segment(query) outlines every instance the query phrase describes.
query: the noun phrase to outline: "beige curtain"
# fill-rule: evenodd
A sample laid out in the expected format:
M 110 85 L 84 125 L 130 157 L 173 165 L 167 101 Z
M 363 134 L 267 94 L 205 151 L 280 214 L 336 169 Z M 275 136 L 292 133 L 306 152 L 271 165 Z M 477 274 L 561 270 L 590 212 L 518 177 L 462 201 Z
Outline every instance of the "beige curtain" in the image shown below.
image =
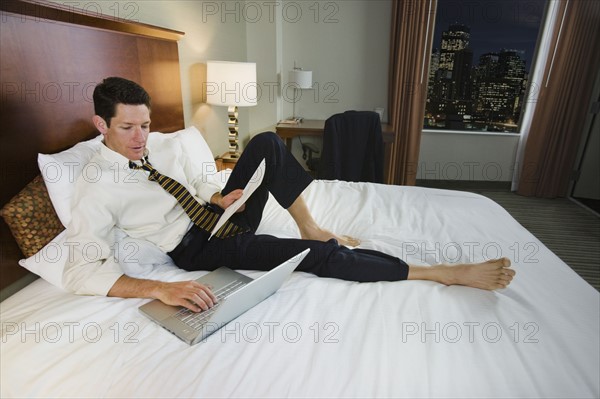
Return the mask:
M 391 40 L 389 79 L 389 102 L 390 118 L 389 122 L 396 134 L 395 143 L 392 149 L 391 160 L 388 173 L 393 184 L 402 185 L 415 185 L 416 179 L 420 143 L 427 93 L 427 84 L 437 0 L 393 0 L 392 11 Z
M 576 157 L 586 116 L 589 112 L 589 108 L 593 83 L 600 67 L 600 1 L 592 0 L 560 0 L 560 17 L 552 36 L 553 43 L 542 82 L 532 82 L 539 91 L 538 100 L 526 144 L 517 193 L 523 195 L 550 198 L 566 196 Z

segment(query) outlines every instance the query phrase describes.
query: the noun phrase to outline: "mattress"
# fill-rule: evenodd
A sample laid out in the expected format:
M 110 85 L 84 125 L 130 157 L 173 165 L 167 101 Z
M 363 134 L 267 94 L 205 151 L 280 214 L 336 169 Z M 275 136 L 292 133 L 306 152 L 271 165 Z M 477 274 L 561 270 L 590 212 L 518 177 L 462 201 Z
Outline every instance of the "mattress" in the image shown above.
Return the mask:
M 476 194 L 444 190 L 359 183 L 314 181 L 304 194 L 316 220 L 332 231 L 361 238 L 361 247 L 385 251 L 416 265 L 478 261 L 504 256 L 510 257 L 517 274 L 509 288 L 492 291 L 420 281 L 356 283 L 295 272 L 278 292 L 199 344 L 191 347 L 143 316 L 137 309 L 148 300 L 74 296 L 39 279 L 1 303 L 2 339 L 0 362 L 1 397 L 442 397 L 600 397 L 600 295 L 495 202 Z M 129 275 L 171 281 L 197 278 L 206 272 L 186 272 L 178 269 L 164 256 L 149 256 L 128 268 Z M 270 199 L 258 232 L 285 237 L 300 236 L 290 216 Z M 241 271 L 254 278 L 262 272 Z

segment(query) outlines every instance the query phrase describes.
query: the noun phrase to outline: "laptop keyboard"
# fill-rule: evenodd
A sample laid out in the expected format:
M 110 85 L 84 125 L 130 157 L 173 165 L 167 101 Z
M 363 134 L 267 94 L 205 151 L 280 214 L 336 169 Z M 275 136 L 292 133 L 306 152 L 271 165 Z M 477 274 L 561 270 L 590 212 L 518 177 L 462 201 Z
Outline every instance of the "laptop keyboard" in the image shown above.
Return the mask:
M 219 306 L 222 300 L 224 299 L 247 284 L 246 282 L 236 280 L 213 292 L 218 301 L 213 307 L 207 310 L 197 313 L 185 308 L 183 308 L 173 316 L 178 319 L 195 330 L 200 330 L 203 324 L 209 319 Z

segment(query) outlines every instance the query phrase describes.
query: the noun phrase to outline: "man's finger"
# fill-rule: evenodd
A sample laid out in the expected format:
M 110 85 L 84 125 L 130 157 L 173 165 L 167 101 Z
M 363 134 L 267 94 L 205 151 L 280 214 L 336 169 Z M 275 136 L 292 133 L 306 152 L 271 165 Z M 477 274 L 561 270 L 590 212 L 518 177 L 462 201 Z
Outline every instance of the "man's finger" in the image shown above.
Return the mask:
M 208 293 L 204 291 L 200 291 L 197 295 L 210 307 L 214 306 L 214 302 L 212 297 Z
M 211 300 L 213 303 L 217 303 L 218 301 L 217 297 L 215 296 L 209 287 L 205 287 L 203 292 L 205 292 Z
M 193 294 L 190 299 L 190 301 L 197 305 L 199 307 L 203 310 L 207 310 L 213 305 L 208 302 L 204 299 L 198 294 Z
M 243 194 L 243 190 L 241 189 L 236 189 L 228 194 L 227 197 L 228 197 L 233 201 L 234 201 L 240 198 Z
M 185 299 L 181 299 L 179 303 L 179 305 L 184 307 L 192 311 L 197 313 L 202 311 L 202 308 L 201 308 L 193 302 L 190 301 Z
M 202 292 L 206 293 L 211 300 L 215 303 L 219 302 L 218 301 L 216 297 L 212 292 L 211 287 L 208 286 L 197 282 L 196 281 L 192 281 L 194 282 L 196 287 L 200 289 Z

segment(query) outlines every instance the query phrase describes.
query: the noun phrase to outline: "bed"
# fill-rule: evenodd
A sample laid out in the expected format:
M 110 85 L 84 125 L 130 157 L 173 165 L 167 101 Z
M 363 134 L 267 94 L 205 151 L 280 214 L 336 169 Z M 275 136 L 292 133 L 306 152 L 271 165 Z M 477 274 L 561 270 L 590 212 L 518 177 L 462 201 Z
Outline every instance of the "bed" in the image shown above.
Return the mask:
M 20 263 L 43 276 L 0 304 L 2 330 L 0 352 L 0 393 L 2 397 L 412 397 L 598 397 L 600 393 L 600 295 L 495 202 L 479 195 L 455 191 L 346 182 L 314 181 L 304 195 L 316 219 L 328 229 L 362 238 L 361 247 L 381 250 L 422 266 L 442 262 L 479 261 L 500 256 L 511 257 L 517 276 L 509 288 L 493 292 L 423 281 L 366 283 L 360 284 L 295 272 L 278 292 L 196 346 L 189 346 L 143 316 L 137 309 L 148 300 L 74 296 L 60 289 L 61 256 L 60 225 L 52 242 L 37 243 L 37 250 Z M 7 201 L 27 189 L 30 197 L 46 188 L 51 209 L 34 206 L 40 219 L 52 214 L 61 221 L 68 216 L 68 207 L 60 207 L 69 196 L 69 185 L 53 186 L 34 177 L 50 165 L 65 165 L 67 159 L 84 169 L 84 159 L 99 143 L 80 122 L 60 139 L 53 137 L 45 147 L 34 141 L 26 146 L 29 156 L 14 161 L 15 166 L 32 172 L 9 175 L 13 178 Z M 185 272 L 175 267 L 167 256 L 148 244 L 119 234 L 115 253 L 129 275 L 173 281 L 200 277 L 204 272 Z M 193 126 L 183 130 L 183 119 L 152 126 L 160 132 L 152 136 L 159 140 L 183 140 L 205 167 L 215 161 L 201 135 Z M 298 233 L 289 215 L 270 199 L 258 232 L 297 238 Z M 24 143 L 7 137 L 3 129 L 3 141 L 13 150 Z M 213 173 L 212 177 L 223 186 L 230 172 Z M 16 267 L 10 257 L 3 256 L 2 268 Z M 3 248 L 16 245 L 13 239 L 3 241 Z M 253 278 L 261 272 L 241 271 Z

